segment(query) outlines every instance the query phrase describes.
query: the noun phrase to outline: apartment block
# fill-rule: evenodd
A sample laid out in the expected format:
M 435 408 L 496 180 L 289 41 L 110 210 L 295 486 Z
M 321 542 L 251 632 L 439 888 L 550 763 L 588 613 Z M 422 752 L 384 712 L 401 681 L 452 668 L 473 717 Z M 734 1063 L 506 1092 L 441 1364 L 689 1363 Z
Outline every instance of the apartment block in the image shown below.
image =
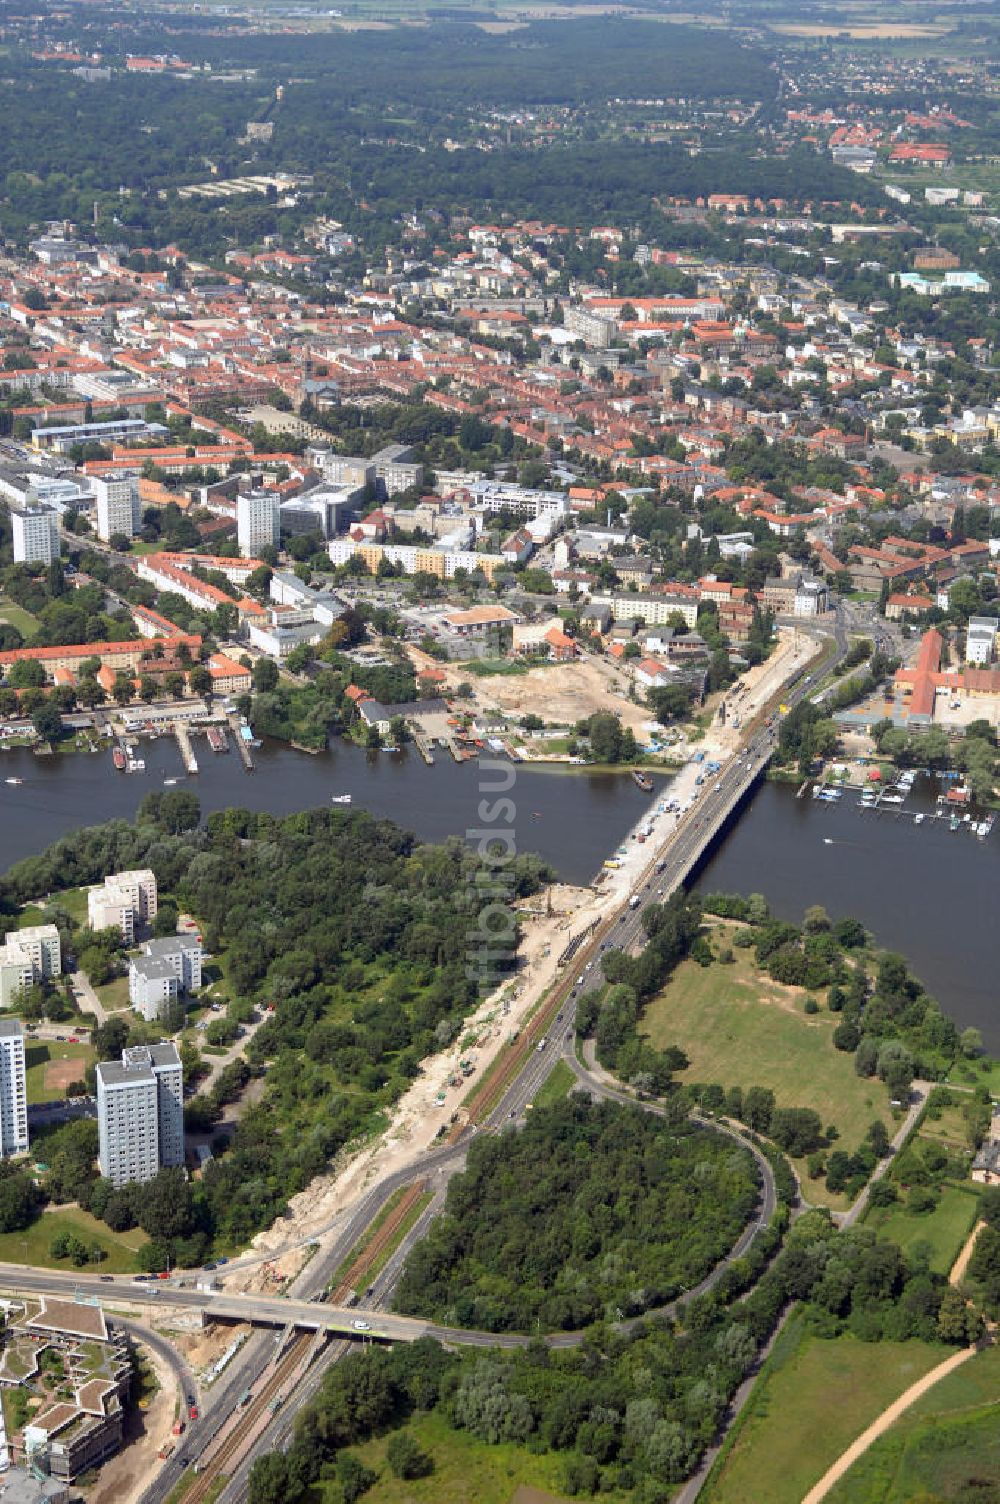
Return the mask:
M 30 954 L 12 939 L 0 947 L 0 1008 L 5 1009 L 15 1005 L 23 993 L 33 985 L 35 979 Z
M 157 888 L 155 875 L 149 868 L 114 874 L 106 879 L 103 886 L 90 889 L 88 893 L 88 925 L 95 930 L 119 928 L 123 938 L 129 945 L 134 941 L 137 929 L 153 920 L 157 912 Z
M 280 498 L 279 493 L 265 490 L 257 490 L 246 493 L 240 493 L 237 498 L 237 537 L 240 554 L 244 557 L 256 557 L 264 547 L 278 548 L 280 539 Z
M 141 507 L 138 476 L 122 473 L 112 473 L 102 477 L 92 477 L 91 484 L 96 496 L 97 534 L 102 541 L 109 542 L 113 536 L 120 534 L 130 539 L 139 532 L 141 525 Z
M 12 509 L 10 515 L 12 529 L 14 561 L 18 563 L 47 565 L 58 559 L 60 550 L 58 520 L 58 515 L 53 509 L 43 506 L 29 506 L 21 510 Z
M 0 1156 L 4 1157 L 27 1152 L 29 1145 L 24 1037 L 20 1019 L 0 1019 Z
M 202 945 L 195 937 L 178 935 L 144 942 L 139 956 L 131 958 L 129 968 L 129 993 L 132 1006 L 147 1022 L 162 1019 L 168 1006 L 182 994 L 189 994 L 199 989 L 202 981 Z
M 116 1186 L 152 1179 L 160 1169 L 184 1164 L 183 1101 L 183 1079 L 180 1059 L 174 1044 L 162 1043 L 149 1046 L 134 1046 L 123 1050 L 121 1062 L 102 1062 L 96 1067 L 99 1140 L 98 1156 L 101 1173 Z

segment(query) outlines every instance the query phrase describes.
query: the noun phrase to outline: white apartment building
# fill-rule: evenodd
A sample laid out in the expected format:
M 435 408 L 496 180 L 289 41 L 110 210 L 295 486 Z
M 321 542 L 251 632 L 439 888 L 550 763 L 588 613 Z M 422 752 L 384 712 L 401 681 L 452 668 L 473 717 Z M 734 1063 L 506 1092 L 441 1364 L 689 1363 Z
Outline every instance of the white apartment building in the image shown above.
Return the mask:
M 193 937 L 179 935 L 144 942 L 139 957 L 131 958 L 129 966 L 129 992 L 131 1005 L 147 1022 L 161 1019 L 169 1005 L 183 993 L 189 994 L 199 989 L 202 981 L 202 943 Z
M 979 617 L 971 617 L 968 624 L 966 639 L 966 663 L 978 666 L 989 666 L 992 662 L 996 652 L 997 639 L 1000 622 L 997 618 Z
M 114 874 L 106 879 L 104 885 L 88 890 L 88 923 L 90 928 L 96 930 L 119 928 L 123 939 L 130 944 L 134 941 L 137 928 L 152 921 L 157 914 L 157 888 L 155 875 L 149 868 Z
M 247 493 L 240 493 L 237 497 L 237 537 L 240 554 L 244 557 L 256 557 L 263 547 L 278 548 L 280 539 L 280 496 L 274 492 L 261 490 Z
M 13 1005 L 20 996 L 37 981 L 61 974 L 61 950 L 59 933 L 54 924 L 30 927 L 11 933 L 0 947 L 0 1008 L 7 1008 Z
M 568 493 L 557 491 L 547 491 L 524 487 L 512 482 L 481 481 L 470 488 L 472 505 L 488 513 L 507 511 L 528 519 L 550 516 L 557 520 L 567 517 L 571 510 Z
M 16 1019 L 1 1019 L 0 1024 L 0 1156 L 4 1157 L 27 1152 L 29 1146 L 24 1039 L 21 1022 Z
M 0 1008 L 5 1009 L 14 1006 L 23 993 L 33 985 L 34 973 L 31 959 L 27 951 L 10 938 L 0 949 Z
M 109 542 L 113 535 L 121 534 L 130 539 L 139 532 L 141 524 L 141 507 L 137 476 L 122 473 L 92 478 L 91 485 L 96 496 L 97 508 L 97 534 L 102 541 Z
M 61 944 L 58 928 L 53 924 L 24 927 L 8 937 L 8 942 L 14 940 L 30 957 L 36 980 L 61 975 Z
M 102 1062 L 96 1067 L 99 1140 L 99 1166 L 102 1174 L 117 1187 L 132 1181 L 148 1181 L 162 1168 L 184 1164 L 182 1065 L 175 1047 L 168 1042 L 150 1046 L 134 1046 L 123 1050 L 121 1062 Z
M 47 506 L 29 506 L 21 510 L 11 509 L 10 515 L 12 528 L 14 561 L 18 563 L 48 565 L 58 558 L 60 550 L 58 522 L 58 514 Z

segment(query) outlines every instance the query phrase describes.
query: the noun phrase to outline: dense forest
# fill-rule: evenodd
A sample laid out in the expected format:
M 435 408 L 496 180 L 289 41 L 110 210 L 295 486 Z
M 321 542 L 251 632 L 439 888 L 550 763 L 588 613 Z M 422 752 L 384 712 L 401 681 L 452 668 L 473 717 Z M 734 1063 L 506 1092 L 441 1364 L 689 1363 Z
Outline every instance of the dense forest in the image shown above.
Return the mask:
M 0 71 L 19 107 L 6 111 L 0 226 L 12 237 L 55 215 L 88 222 L 96 205 L 99 234 L 134 245 L 178 243 L 194 254 L 219 258 L 230 245 L 251 246 L 273 232 L 291 236 L 315 213 L 333 214 L 372 252 L 397 237 L 399 216 L 416 212 L 530 215 L 571 225 L 608 219 L 663 230 L 657 197 L 712 192 L 748 192 L 785 198 L 874 199 L 874 188 L 812 150 L 795 149 L 782 159 L 761 155 L 757 140 L 726 128 L 709 157 L 670 143 L 651 145 L 609 137 L 602 111 L 613 98 L 771 99 L 776 78 L 764 50 L 702 28 L 604 20 L 535 24 L 501 36 L 462 26 L 309 36 L 209 36 L 199 27 L 171 31 L 170 44 L 195 65 L 209 64 L 214 73 L 147 78 L 114 71 L 109 79 L 86 80 L 13 49 L 0 62 Z M 220 202 L 178 199 L 170 189 L 217 174 L 223 177 L 250 170 L 309 173 L 315 180 L 297 204 L 283 206 L 257 195 Z M 486 112 L 525 109 L 553 112 L 553 129 L 531 144 L 474 139 Z M 163 32 L 138 27 L 128 36 L 129 51 L 162 52 Z M 242 143 L 247 120 L 273 123 L 270 142 Z M 123 37 L 97 30 L 93 40 L 115 56 Z M 463 151 L 451 150 L 452 138 L 467 138 Z
M 220 961 L 233 1019 L 244 1023 L 256 1004 L 275 1008 L 249 1044 L 242 1085 L 252 1070 L 267 1072 L 264 1096 L 243 1113 L 227 1149 L 210 1164 L 198 1185 L 185 1187 L 177 1234 L 154 1242 L 147 1257 L 153 1262 L 199 1263 L 209 1245 L 237 1247 L 279 1215 L 288 1198 L 304 1188 L 352 1138 L 373 1127 L 419 1070 L 422 1058 L 452 1041 L 478 994 L 466 971 L 468 943 L 481 908 L 496 900 L 492 882 L 477 884 L 478 861 L 460 841 L 426 847 L 391 823 L 360 813 L 317 810 L 282 819 L 238 809 L 217 813 L 198 826 L 196 800 L 182 807 L 169 792 L 141 808 L 136 826 L 120 820 L 78 831 L 11 869 L 0 884 L 0 930 L 12 928 L 15 905 L 125 869 L 152 866 L 162 895 L 201 920 L 207 950 Z M 85 1205 L 104 1192 L 83 1152 L 62 1191 Z M 542 872 L 535 858 L 518 857 L 513 873 L 513 897 L 536 891 Z M 192 1125 L 211 1128 L 227 1098 L 194 1097 L 186 1109 Z M 56 904 L 53 915 L 73 939 L 71 923 Z
M 494 1331 L 579 1328 L 618 1310 L 629 1315 L 662 1305 L 703 1278 L 735 1242 L 758 1200 L 758 1177 L 752 1155 L 730 1141 L 680 1121 L 669 1121 L 636 1108 L 572 1098 L 532 1113 L 523 1129 L 473 1143 L 465 1173 L 451 1180 L 445 1210 L 410 1256 L 396 1298 L 397 1309 L 452 1324 Z

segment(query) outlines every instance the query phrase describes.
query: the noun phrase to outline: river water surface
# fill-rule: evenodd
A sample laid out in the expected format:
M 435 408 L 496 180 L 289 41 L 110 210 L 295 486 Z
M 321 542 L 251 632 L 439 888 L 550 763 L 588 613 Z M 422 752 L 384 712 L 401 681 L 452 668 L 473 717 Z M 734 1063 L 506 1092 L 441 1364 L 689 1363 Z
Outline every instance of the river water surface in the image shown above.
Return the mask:
M 977 1025 L 991 1051 L 1000 1054 L 1000 926 L 996 909 L 1000 888 L 1000 828 L 985 842 L 929 817 L 917 827 L 911 818 L 861 811 L 851 791 L 836 805 L 796 798 L 792 786 L 763 783 L 711 851 L 696 881 L 701 889 L 764 893 L 779 917 L 798 921 L 809 904 L 821 903 L 834 918 L 852 913 L 874 932 L 877 944 L 900 951 L 959 1026 Z M 364 808 L 434 842 L 480 828 L 479 803 L 500 781 L 473 762 L 457 766 L 443 753 L 427 768 L 413 750 L 398 754 L 368 753 L 338 740 L 328 753 L 313 757 L 275 742 L 253 751 L 257 771 L 246 775 L 235 753 L 213 755 L 201 737 L 194 739 L 201 772 L 185 780 L 176 744 L 167 738 L 141 744 L 146 773 L 117 774 L 107 752 L 39 758 L 23 750 L 0 755 L 0 778 L 22 777 L 20 787 L 0 782 L 0 871 L 78 826 L 117 817 L 132 818 L 142 797 L 172 777 L 198 795 L 204 813 L 235 805 L 281 814 L 328 803 L 332 794 L 352 793 L 354 808 Z M 517 809 L 514 831 L 518 850 L 539 852 L 567 882 L 588 883 L 644 811 L 648 800 L 625 775 L 579 773 L 519 765 L 511 794 Z M 933 791 L 918 784 L 906 808 L 934 813 Z

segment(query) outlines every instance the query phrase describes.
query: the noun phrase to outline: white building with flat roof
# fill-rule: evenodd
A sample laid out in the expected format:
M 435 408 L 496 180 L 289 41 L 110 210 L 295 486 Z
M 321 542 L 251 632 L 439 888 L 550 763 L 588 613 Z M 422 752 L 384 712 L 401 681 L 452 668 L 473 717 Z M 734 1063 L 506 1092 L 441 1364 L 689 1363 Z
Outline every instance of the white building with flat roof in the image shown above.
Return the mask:
M 97 530 L 98 536 L 103 542 L 109 542 L 114 535 L 122 535 L 130 539 L 139 532 L 141 525 L 141 506 L 137 476 L 123 473 L 91 478 L 91 484 L 96 497 Z
M 47 979 L 61 974 L 61 943 L 58 928 L 53 924 L 24 927 L 8 937 L 8 941 L 13 940 L 30 955 L 36 979 Z
M 14 562 L 19 563 L 48 565 L 58 558 L 60 550 L 58 520 L 58 514 L 49 507 L 34 505 L 21 510 L 11 509 L 10 515 L 12 529 Z
M 153 921 L 157 912 L 157 887 L 155 875 L 149 868 L 118 873 L 108 877 L 102 886 L 88 890 L 88 925 L 95 930 L 119 928 L 126 943 L 132 943 L 138 928 Z
M 1000 619 L 988 617 L 971 617 L 968 624 L 966 638 L 966 663 L 978 666 L 989 666 L 992 662 L 996 652 L 997 639 Z
M 0 1008 L 5 1009 L 15 1006 L 19 999 L 33 984 L 35 979 L 31 958 L 27 950 L 20 946 L 12 936 L 0 949 Z
M 24 1038 L 21 1022 L 17 1019 L 0 1019 L 0 1156 L 4 1157 L 27 1152 L 29 1145 Z
M 140 955 L 131 959 L 129 965 L 129 994 L 132 1007 L 148 1022 L 162 1019 L 169 1005 L 183 994 L 189 994 L 198 990 L 202 981 L 202 947 L 200 941 L 189 935 L 178 935 L 147 941 L 142 945 Z
M 101 1173 L 117 1187 L 132 1181 L 144 1182 L 154 1177 L 160 1169 L 184 1164 L 183 1109 L 183 1077 L 179 1056 L 173 1043 L 129 1047 L 122 1052 L 121 1062 L 102 1062 L 96 1067 L 99 1140 L 98 1160 Z
M 244 557 L 257 557 L 263 547 L 278 548 L 280 541 L 280 525 L 281 507 L 279 494 L 268 490 L 259 490 L 237 495 L 237 538 L 240 554 Z

